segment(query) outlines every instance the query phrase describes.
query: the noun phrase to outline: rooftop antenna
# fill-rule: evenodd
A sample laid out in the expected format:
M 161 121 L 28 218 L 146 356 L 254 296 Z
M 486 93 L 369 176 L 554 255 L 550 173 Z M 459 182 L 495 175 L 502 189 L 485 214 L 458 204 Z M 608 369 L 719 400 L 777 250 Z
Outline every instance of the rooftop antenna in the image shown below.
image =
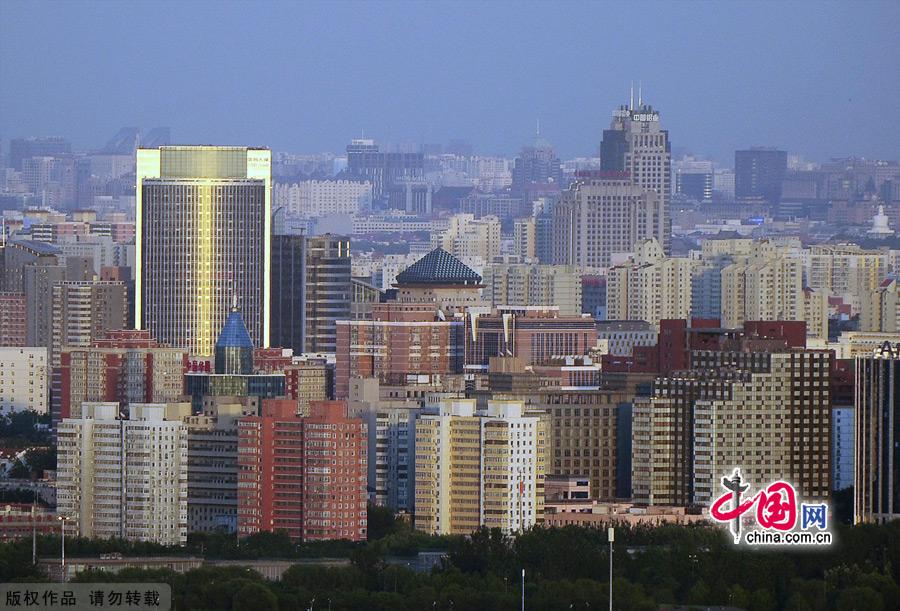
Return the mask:
M 233 282 L 233 287 L 232 308 L 232 312 L 237 312 L 238 310 L 238 297 L 236 289 L 236 286 Z
M 536 120 L 536 134 L 539 138 L 540 134 L 540 120 L 538 117 Z
M 631 83 L 630 92 L 630 97 L 629 110 L 633 110 L 634 108 L 634 103 L 633 105 L 634 100 L 633 81 L 632 79 Z
M 639 81 L 639 108 L 643 108 L 642 95 L 642 81 Z

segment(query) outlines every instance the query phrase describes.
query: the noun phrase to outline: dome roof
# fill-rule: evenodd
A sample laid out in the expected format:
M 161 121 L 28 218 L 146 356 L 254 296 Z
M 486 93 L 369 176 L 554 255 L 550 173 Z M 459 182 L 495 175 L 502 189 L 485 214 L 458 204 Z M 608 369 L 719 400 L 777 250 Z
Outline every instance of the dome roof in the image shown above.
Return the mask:
M 456 285 L 467 285 L 478 284 L 483 280 L 480 276 L 454 256 L 439 247 L 433 250 L 396 276 L 396 285 L 423 284 Z

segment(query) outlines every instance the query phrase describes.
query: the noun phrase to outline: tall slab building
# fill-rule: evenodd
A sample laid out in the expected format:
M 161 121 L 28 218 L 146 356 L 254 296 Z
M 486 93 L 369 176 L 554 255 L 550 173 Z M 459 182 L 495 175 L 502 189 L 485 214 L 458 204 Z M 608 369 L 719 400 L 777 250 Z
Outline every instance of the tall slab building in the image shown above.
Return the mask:
M 644 104 L 641 98 L 635 107 L 632 93 L 632 99 L 628 106 L 622 105 L 614 112 L 610 128 L 604 131 L 601 146 L 601 169 L 606 171 L 627 172 L 632 185 L 657 194 L 661 198 L 664 215 L 661 220 L 663 237 L 662 244 L 667 255 L 670 251 L 671 223 L 668 208 L 671 198 L 671 148 L 667 130 L 662 129 L 659 112 L 650 105 Z
M 187 349 L 193 354 L 212 355 L 215 340 L 229 313 L 235 296 L 254 344 L 263 347 L 269 346 L 271 183 L 271 150 L 261 148 L 206 146 L 164 146 L 157 149 L 138 149 L 136 172 L 136 249 L 135 324 L 138 329 L 148 329 L 160 343 Z

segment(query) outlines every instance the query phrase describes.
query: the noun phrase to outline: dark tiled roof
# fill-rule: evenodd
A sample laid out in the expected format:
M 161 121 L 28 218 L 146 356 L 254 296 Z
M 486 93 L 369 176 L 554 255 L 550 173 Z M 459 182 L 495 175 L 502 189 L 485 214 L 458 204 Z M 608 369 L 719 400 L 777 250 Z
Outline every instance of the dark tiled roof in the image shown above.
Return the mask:
M 253 348 L 253 343 L 251 338 L 240 314 L 236 311 L 232 311 L 227 319 L 219 336 L 216 342 L 216 348 Z
M 437 248 L 427 254 L 412 265 L 397 275 L 396 280 L 396 285 L 415 284 L 477 284 L 481 283 L 481 277 L 455 257 L 441 248 Z

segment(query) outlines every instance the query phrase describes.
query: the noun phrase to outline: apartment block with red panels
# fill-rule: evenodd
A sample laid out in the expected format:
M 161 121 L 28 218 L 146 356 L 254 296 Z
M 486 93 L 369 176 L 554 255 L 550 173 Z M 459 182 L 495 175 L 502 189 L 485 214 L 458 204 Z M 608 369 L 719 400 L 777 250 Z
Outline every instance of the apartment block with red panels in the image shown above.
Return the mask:
M 366 488 L 367 464 L 367 429 L 364 420 L 347 417 L 347 407 L 344 401 L 314 401 L 310 403 L 310 416 L 297 417 L 297 402 L 289 399 L 264 399 L 260 416 L 243 418 L 238 424 L 238 535 L 244 536 L 263 531 L 285 531 L 293 540 L 328 540 L 332 539 L 365 540 L 367 535 Z

